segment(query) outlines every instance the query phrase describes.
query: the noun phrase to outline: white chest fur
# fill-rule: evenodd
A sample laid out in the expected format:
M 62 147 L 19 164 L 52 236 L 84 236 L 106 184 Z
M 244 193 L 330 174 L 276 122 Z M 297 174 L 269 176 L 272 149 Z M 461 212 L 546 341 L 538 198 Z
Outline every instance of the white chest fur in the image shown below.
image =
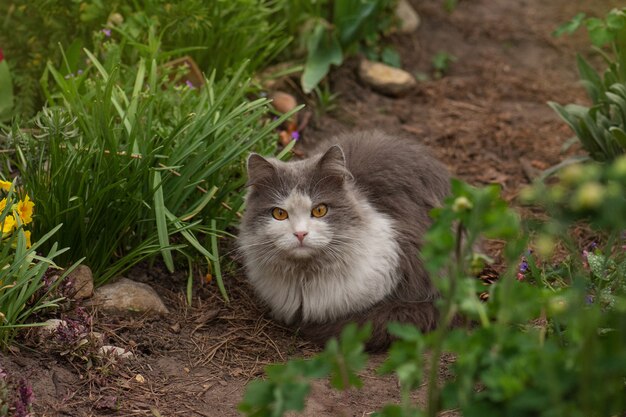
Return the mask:
M 365 218 L 370 219 L 366 227 L 362 228 L 341 253 L 336 253 L 332 260 L 314 268 L 289 267 L 286 263 L 266 264 L 248 264 L 248 278 L 261 298 L 270 306 L 275 317 L 288 323 L 293 321 L 297 313 L 301 308 L 303 322 L 321 322 L 328 321 L 368 308 L 388 295 L 395 289 L 399 278 L 398 272 L 399 249 L 395 237 L 393 221 L 368 205 L 364 209 L 367 214 Z

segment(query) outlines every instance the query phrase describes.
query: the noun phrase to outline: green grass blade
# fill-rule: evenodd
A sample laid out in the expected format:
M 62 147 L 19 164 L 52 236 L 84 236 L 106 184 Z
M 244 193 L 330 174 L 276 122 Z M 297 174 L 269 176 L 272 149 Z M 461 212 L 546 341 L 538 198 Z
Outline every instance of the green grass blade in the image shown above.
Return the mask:
M 228 295 L 224 286 L 220 263 L 218 246 L 217 239 L 216 220 L 212 218 L 211 223 L 211 227 L 214 232 L 211 236 L 211 245 L 214 259 L 213 264 L 213 268 L 217 284 L 220 291 L 224 299 L 228 304 L 230 301 Z
M 153 174 L 154 200 L 154 206 L 156 221 L 157 233 L 163 259 L 169 272 L 174 272 L 174 267 L 169 240 L 169 236 L 167 224 L 166 213 L 167 210 L 164 201 L 163 190 L 160 171 L 155 170 Z

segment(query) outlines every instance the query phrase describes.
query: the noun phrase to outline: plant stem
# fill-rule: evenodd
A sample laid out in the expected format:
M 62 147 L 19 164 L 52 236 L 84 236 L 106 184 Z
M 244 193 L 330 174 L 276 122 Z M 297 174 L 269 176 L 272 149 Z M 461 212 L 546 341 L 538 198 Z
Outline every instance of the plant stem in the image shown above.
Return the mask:
M 449 274 L 450 284 L 448 292 L 444 297 L 444 304 L 439 325 L 434 335 L 433 349 L 431 355 L 431 363 L 428 380 L 427 411 L 426 415 L 430 417 L 436 417 L 437 415 L 440 392 L 437 382 L 437 378 L 439 367 L 439 362 L 441 357 L 444 339 L 449 331 L 449 327 L 455 314 L 455 303 L 456 283 L 463 270 L 463 236 L 464 228 L 461 222 L 457 224 L 455 254 L 456 261 Z

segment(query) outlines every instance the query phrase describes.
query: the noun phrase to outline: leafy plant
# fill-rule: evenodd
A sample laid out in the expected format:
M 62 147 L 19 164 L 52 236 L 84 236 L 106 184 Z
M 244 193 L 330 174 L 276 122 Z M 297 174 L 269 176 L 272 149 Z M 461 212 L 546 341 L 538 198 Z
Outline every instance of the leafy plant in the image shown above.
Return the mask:
M 53 260 L 67 250 L 58 248 L 58 243 L 51 244 L 46 256 L 38 255 L 37 250 L 41 250 L 43 245 L 60 229 L 60 225 L 53 228 L 30 246 L 30 232 L 25 230 L 24 225 L 31 222 L 32 210 L 32 205 L 24 206 L 24 200 L 18 200 L 14 191 L 14 184 L 2 181 L 3 198 L 0 202 L 0 223 L 2 235 L 0 242 L 0 348 L 7 348 L 20 328 L 36 325 L 27 321 L 37 312 L 56 307 L 59 299 L 51 299 L 50 293 L 64 278 L 73 268 L 66 270 L 57 281 L 42 292 L 41 290 L 45 285 L 43 278 L 50 269 L 59 269 Z
M 327 74 L 332 65 L 341 66 L 346 55 L 354 52 L 358 47 L 361 41 L 377 39 L 379 33 L 391 26 L 390 12 L 393 2 L 389 0 L 337 0 L 315 9 L 316 14 L 312 15 L 309 24 L 312 28 L 306 38 L 307 57 L 301 80 L 302 88 L 305 93 L 311 92 Z
M 626 376 L 626 354 L 623 349 L 626 338 L 626 236 L 622 236 L 626 223 L 626 156 L 622 156 L 609 166 L 573 166 L 561 172 L 560 181 L 553 185 L 538 184 L 521 193 L 525 201 L 541 205 L 551 217 L 547 222 L 520 222 L 518 216 L 500 199 L 497 187 L 476 189 L 457 181 L 453 182 L 452 194 L 443 207 L 433 212 L 435 222 L 427 234 L 421 254 L 440 292 L 440 326 L 427 335 L 407 324 L 389 324 L 389 331 L 397 337 L 380 371 L 398 375 L 402 402 L 383 406 L 377 416 L 436 416 L 445 411 L 455 410 L 466 416 L 515 416 L 526 415 L 549 416 L 613 416 L 623 414 L 626 409 L 623 381 Z M 482 268 L 485 257 L 473 251 L 480 235 L 507 241 L 503 253 L 510 267 L 490 289 L 487 303 L 480 302 L 476 294 L 485 288 L 472 275 Z M 581 253 L 567 230 L 580 220 L 588 220 L 590 225 L 605 241 L 592 252 Z M 438 378 L 440 357 L 444 351 L 456 357 L 450 371 L 454 375 L 442 383 Z M 459 312 L 473 321 L 474 328 L 452 328 L 448 325 Z M 426 407 L 422 408 L 413 402 L 411 392 L 424 385 L 427 391 Z M 276 386 L 275 376 L 268 372 L 266 382 L 254 382 L 248 392 Z M 554 266 L 550 259 L 557 244 L 565 248 L 570 255 Z M 245 411 L 256 410 L 255 396 L 247 397 Z M 322 370 L 329 366 L 316 357 L 307 362 Z M 300 372 L 297 377 L 302 385 L 306 372 Z M 270 408 L 274 416 L 281 415 L 281 410 Z M 534 251 L 526 251 L 529 242 Z
M 609 67 L 602 76 L 581 56 L 577 56 L 578 70 L 593 104 L 590 108 L 572 104 L 563 106 L 554 102 L 548 103 L 572 129 L 591 158 L 598 161 L 609 161 L 626 152 L 626 9 L 614 9 L 609 12 L 604 20 L 596 18 L 586 18 L 584 14 L 579 14 L 554 32 L 558 36 L 564 33 L 571 33 L 584 24 L 587 28 L 591 41 L 596 47 L 609 46 L 612 54 L 610 55 L 597 48 Z

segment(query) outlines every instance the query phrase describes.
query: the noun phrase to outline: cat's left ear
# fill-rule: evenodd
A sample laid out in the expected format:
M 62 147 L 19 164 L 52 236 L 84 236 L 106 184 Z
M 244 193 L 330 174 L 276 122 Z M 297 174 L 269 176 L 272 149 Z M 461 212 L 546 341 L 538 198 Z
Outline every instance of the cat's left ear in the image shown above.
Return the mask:
M 346 166 L 346 162 L 345 155 L 342 148 L 338 145 L 332 145 L 321 157 L 317 164 L 319 171 L 323 172 L 325 176 L 339 178 L 342 180 L 348 179 L 350 180 L 354 178 Z
M 251 186 L 260 182 L 266 181 L 275 175 L 276 171 L 275 166 L 271 162 L 264 158 L 260 155 L 255 153 L 251 153 L 247 160 L 247 164 L 248 180 L 245 186 Z

